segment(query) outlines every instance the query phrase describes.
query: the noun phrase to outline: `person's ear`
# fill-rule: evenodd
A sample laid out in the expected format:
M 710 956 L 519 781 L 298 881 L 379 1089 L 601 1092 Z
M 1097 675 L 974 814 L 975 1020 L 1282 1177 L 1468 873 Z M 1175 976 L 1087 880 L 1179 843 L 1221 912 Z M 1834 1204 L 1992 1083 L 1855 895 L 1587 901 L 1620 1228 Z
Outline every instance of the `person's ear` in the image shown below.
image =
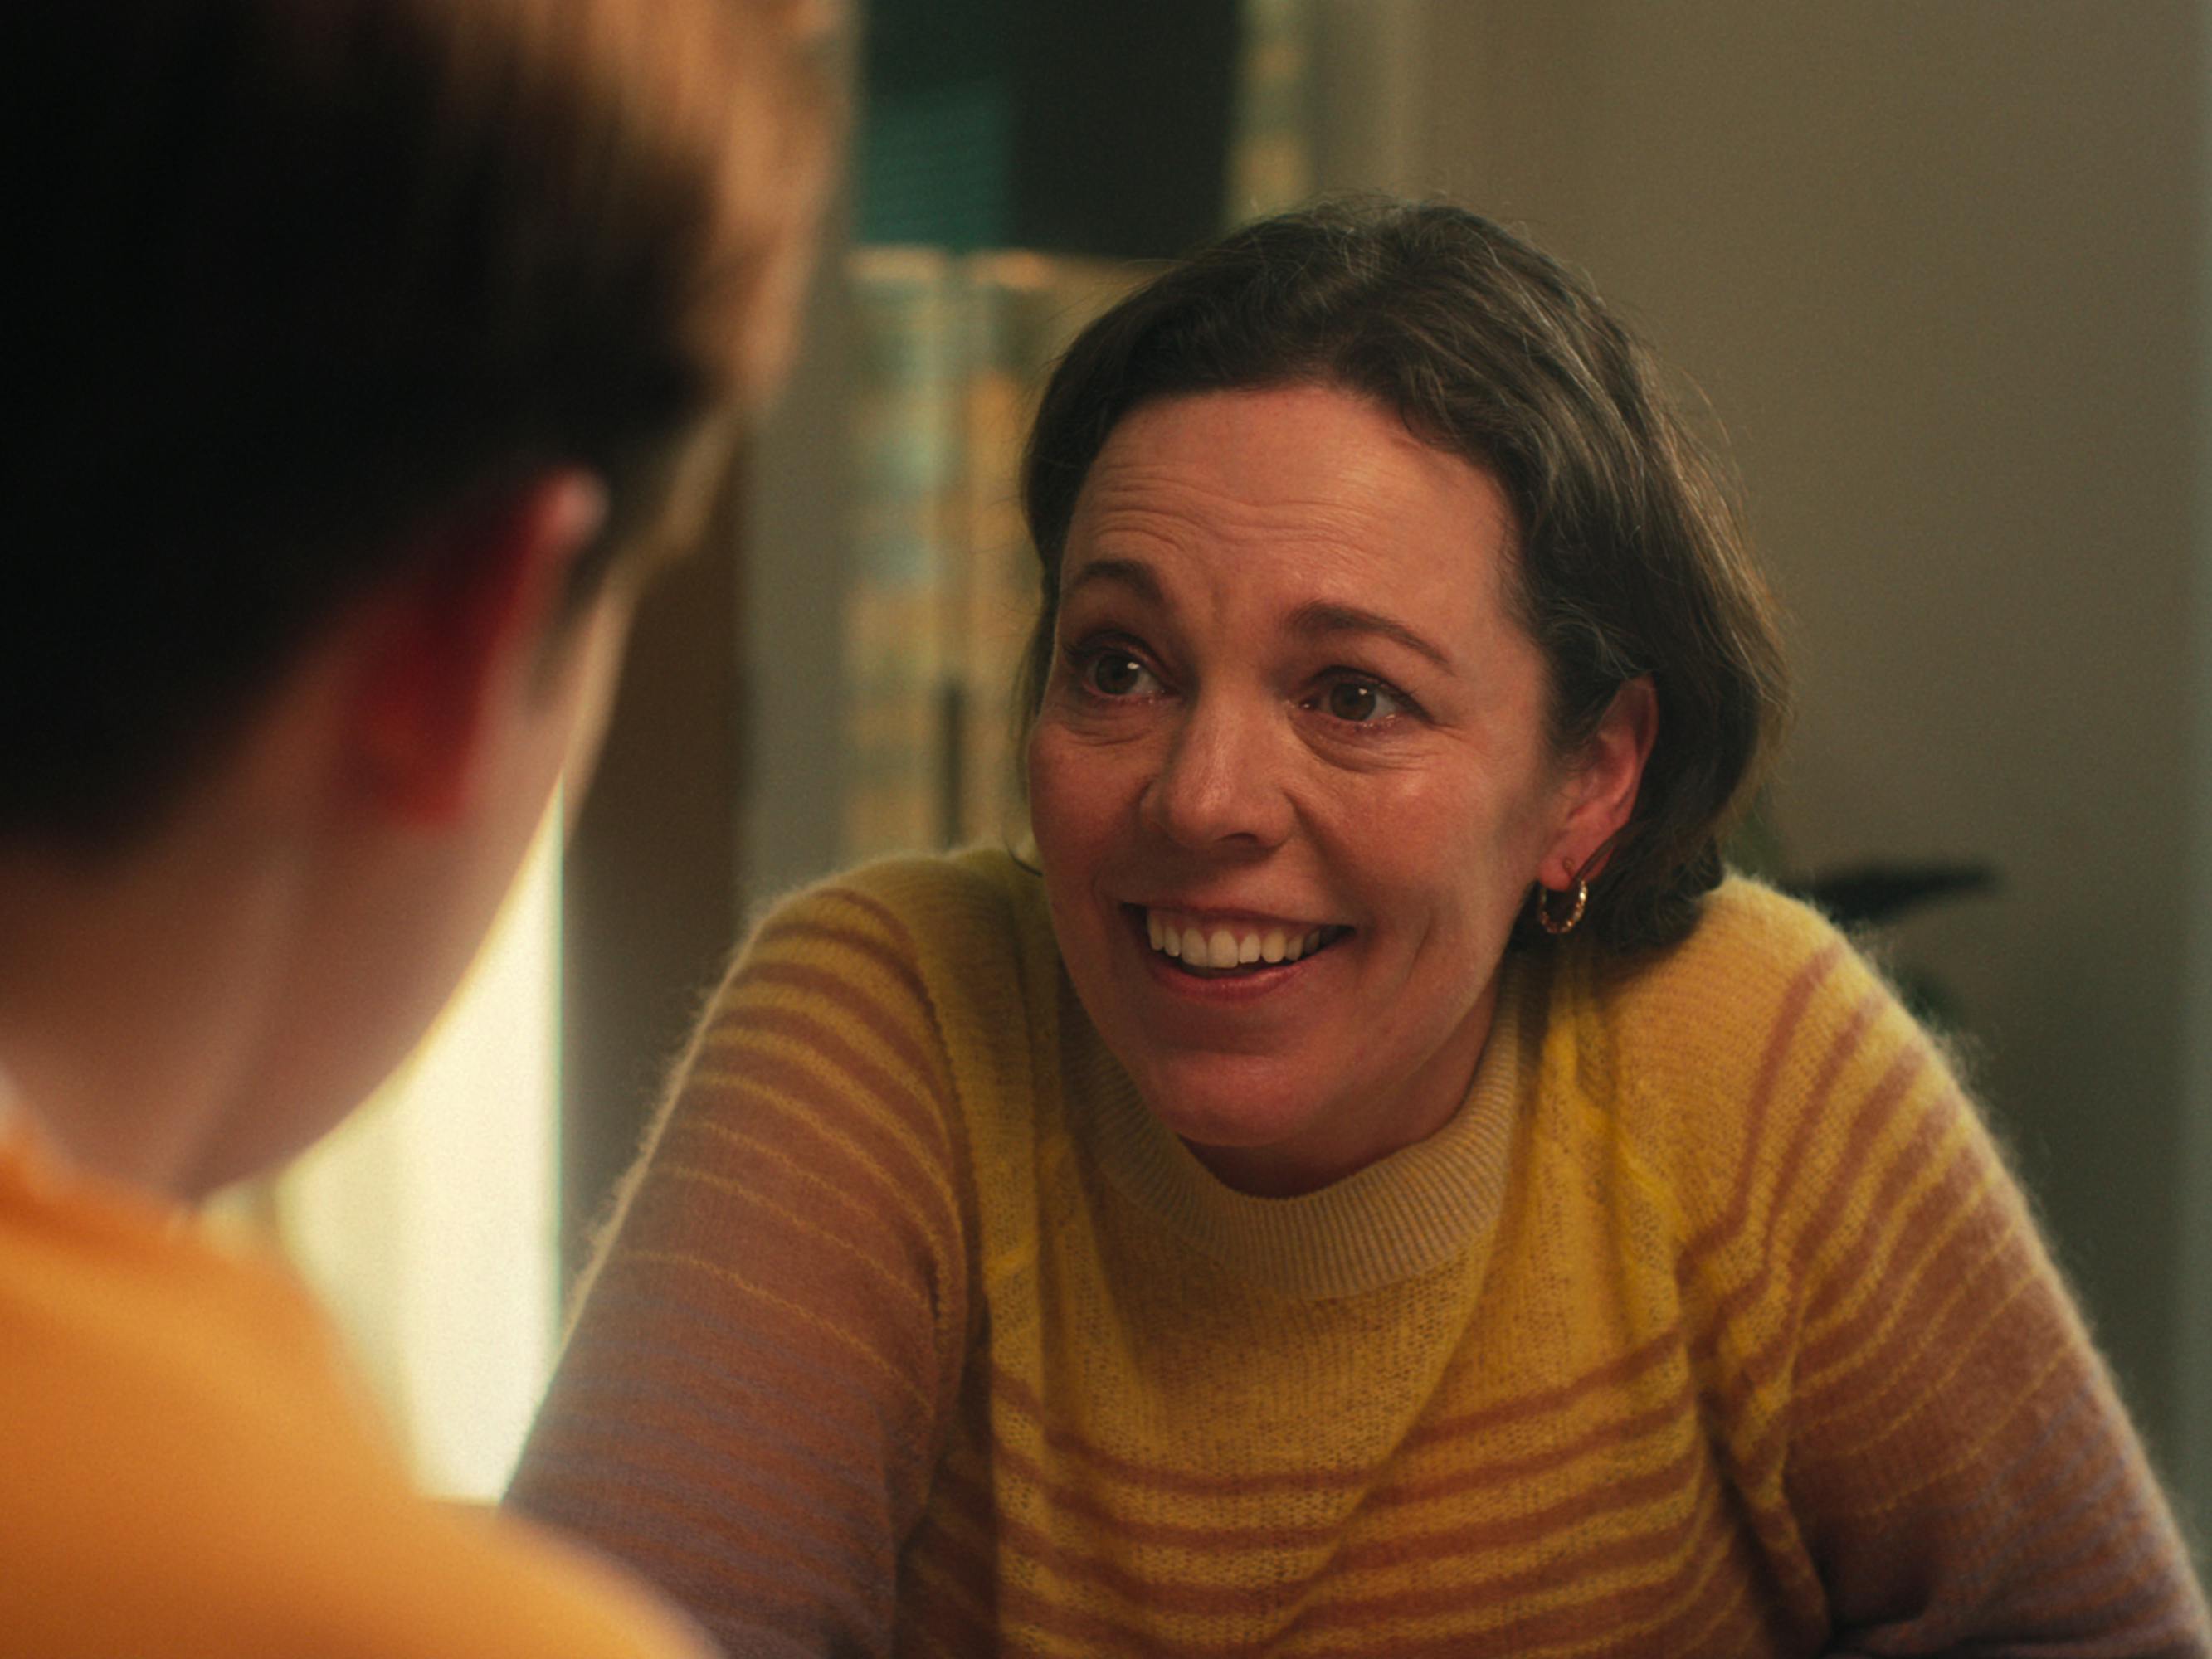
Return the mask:
M 1565 819 L 1538 877 L 1545 885 L 1565 892 L 1579 880 L 1594 880 L 1610 855 L 1611 847 L 1632 817 L 1644 770 L 1656 741 L 1660 712 L 1652 677 L 1645 674 L 1620 685 L 1590 739 L 1572 764 Z
M 366 792 L 380 811 L 423 825 L 451 822 L 473 798 L 488 739 L 499 722 L 541 689 L 555 633 L 564 622 L 570 572 L 604 526 L 605 491 L 592 475 L 573 468 L 537 475 L 518 487 L 456 508 L 428 526 L 416 558 L 373 602 L 368 617 L 353 744 Z

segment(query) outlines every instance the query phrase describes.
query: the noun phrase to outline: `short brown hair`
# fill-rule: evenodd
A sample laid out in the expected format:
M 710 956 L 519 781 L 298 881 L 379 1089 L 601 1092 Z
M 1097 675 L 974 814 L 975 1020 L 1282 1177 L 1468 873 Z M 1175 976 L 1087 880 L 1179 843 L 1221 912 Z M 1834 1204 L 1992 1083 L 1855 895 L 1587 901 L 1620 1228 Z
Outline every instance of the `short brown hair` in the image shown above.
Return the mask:
M 413 556 L 416 524 L 549 465 L 588 466 L 607 484 L 611 527 L 578 567 L 580 599 L 621 553 L 652 540 L 707 445 L 725 447 L 777 372 L 827 155 L 829 107 L 810 70 L 799 6 L 783 0 L 105 0 L 35 8 L 0 75 L 8 114 L 19 334 L 17 410 L 32 428 L 0 464 L 9 545 L 0 602 L 0 836 L 107 844 L 148 820 L 220 744 L 295 648 L 342 602 Z
M 1018 690 L 1025 717 L 1039 708 L 1054 647 L 1060 562 L 1079 493 L 1112 428 L 1140 404 L 1201 392 L 1307 383 L 1344 388 L 1394 411 L 1419 439 L 1478 465 L 1498 481 L 1516 512 L 1515 603 L 1549 666 L 1553 749 L 1571 756 L 1588 742 L 1621 685 L 1648 672 L 1658 692 L 1660 726 L 1632 818 L 1593 893 L 1587 933 L 1620 951 L 1679 939 L 1721 872 L 1719 840 L 1778 739 L 1787 705 L 1786 678 L 1773 605 L 1747 550 L 1723 476 L 1664 392 L 1651 355 L 1575 273 L 1490 220 L 1447 204 L 1330 203 L 1248 225 L 1159 276 L 1095 321 L 1065 354 L 1045 390 L 1024 463 L 1024 508 L 1041 565 L 1042 602 Z

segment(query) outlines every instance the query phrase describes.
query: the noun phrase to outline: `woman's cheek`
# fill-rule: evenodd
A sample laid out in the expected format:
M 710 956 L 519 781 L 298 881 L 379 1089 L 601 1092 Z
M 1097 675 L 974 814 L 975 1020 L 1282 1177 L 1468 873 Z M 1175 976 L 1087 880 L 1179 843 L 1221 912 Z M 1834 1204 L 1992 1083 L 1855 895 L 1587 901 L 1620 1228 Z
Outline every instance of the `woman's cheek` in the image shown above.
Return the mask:
M 1031 827 L 1041 849 L 1048 856 L 1066 847 L 1084 815 L 1078 801 L 1071 798 L 1080 787 L 1082 757 L 1062 731 L 1043 725 L 1032 735 L 1028 761 Z

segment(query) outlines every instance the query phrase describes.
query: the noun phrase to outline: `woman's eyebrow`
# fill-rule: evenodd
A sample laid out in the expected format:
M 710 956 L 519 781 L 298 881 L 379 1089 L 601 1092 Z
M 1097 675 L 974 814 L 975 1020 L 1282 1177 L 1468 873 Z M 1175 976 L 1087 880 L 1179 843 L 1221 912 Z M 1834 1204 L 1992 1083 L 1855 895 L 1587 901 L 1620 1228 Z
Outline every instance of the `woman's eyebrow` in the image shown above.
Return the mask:
M 1129 590 L 1139 599 L 1156 605 L 1164 603 L 1163 589 L 1152 568 L 1143 562 L 1127 558 L 1108 557 L 1091 560 L 1082 566 L 1066 584 L 1060 595 L 1063 601 L 1085 586 L 1097 581 L 1109 582 Z
M 1310 639 L 1346 633 L 1369 634 L 1387 638 L 1425 657 L 1449 672 L 1455 667 L 1448 653 L 1412 629 L 1390 617 L 1354 606 L 1324 601 L 1312 601 L 1300 607 L 1291 617 L 1291 631 Z

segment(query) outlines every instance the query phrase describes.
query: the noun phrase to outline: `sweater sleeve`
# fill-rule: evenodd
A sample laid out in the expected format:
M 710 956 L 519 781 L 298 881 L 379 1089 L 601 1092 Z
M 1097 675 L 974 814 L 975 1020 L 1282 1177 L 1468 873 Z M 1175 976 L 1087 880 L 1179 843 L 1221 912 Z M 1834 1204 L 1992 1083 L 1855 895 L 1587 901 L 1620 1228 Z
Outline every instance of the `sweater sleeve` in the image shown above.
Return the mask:
M 1861 959 L 1831 939 L 1797 975 L 1795 1030 L 1774 1033 L 1768 1054 L 1779 1093 L 1768 1144 L 1776 1194 L 1765 1270 L 1785 1267 L 1791 1287 L 1787 1366 L 1759 1375 L 1774 1350 L 1747 1355 L 1743 1377 L 1778 1402 L 1771 1440 L 1778 1487 L 1825 1593 L 1833 1653 L 2138 1656 L 2212 1653 L 2212 1629 L 2177 1529 L 2106 1371 L 1984 1123 L 1934 1044 Z
M 965 1260 L 972 1228 L 946 1054 L 909 937 L 897 914 L 860 887 L 842 884 L 804 894 L 770 916 L 748 946 L 702 1024 L 644 1158 L 630 1179 L 520 1464 L 508 1502 L 627 1561 L 687 1607 L 733 1655 L 877 1654 L 890 1651 L 898 1548 L 918 1517 L 958 1387 L 969 1316 Z

